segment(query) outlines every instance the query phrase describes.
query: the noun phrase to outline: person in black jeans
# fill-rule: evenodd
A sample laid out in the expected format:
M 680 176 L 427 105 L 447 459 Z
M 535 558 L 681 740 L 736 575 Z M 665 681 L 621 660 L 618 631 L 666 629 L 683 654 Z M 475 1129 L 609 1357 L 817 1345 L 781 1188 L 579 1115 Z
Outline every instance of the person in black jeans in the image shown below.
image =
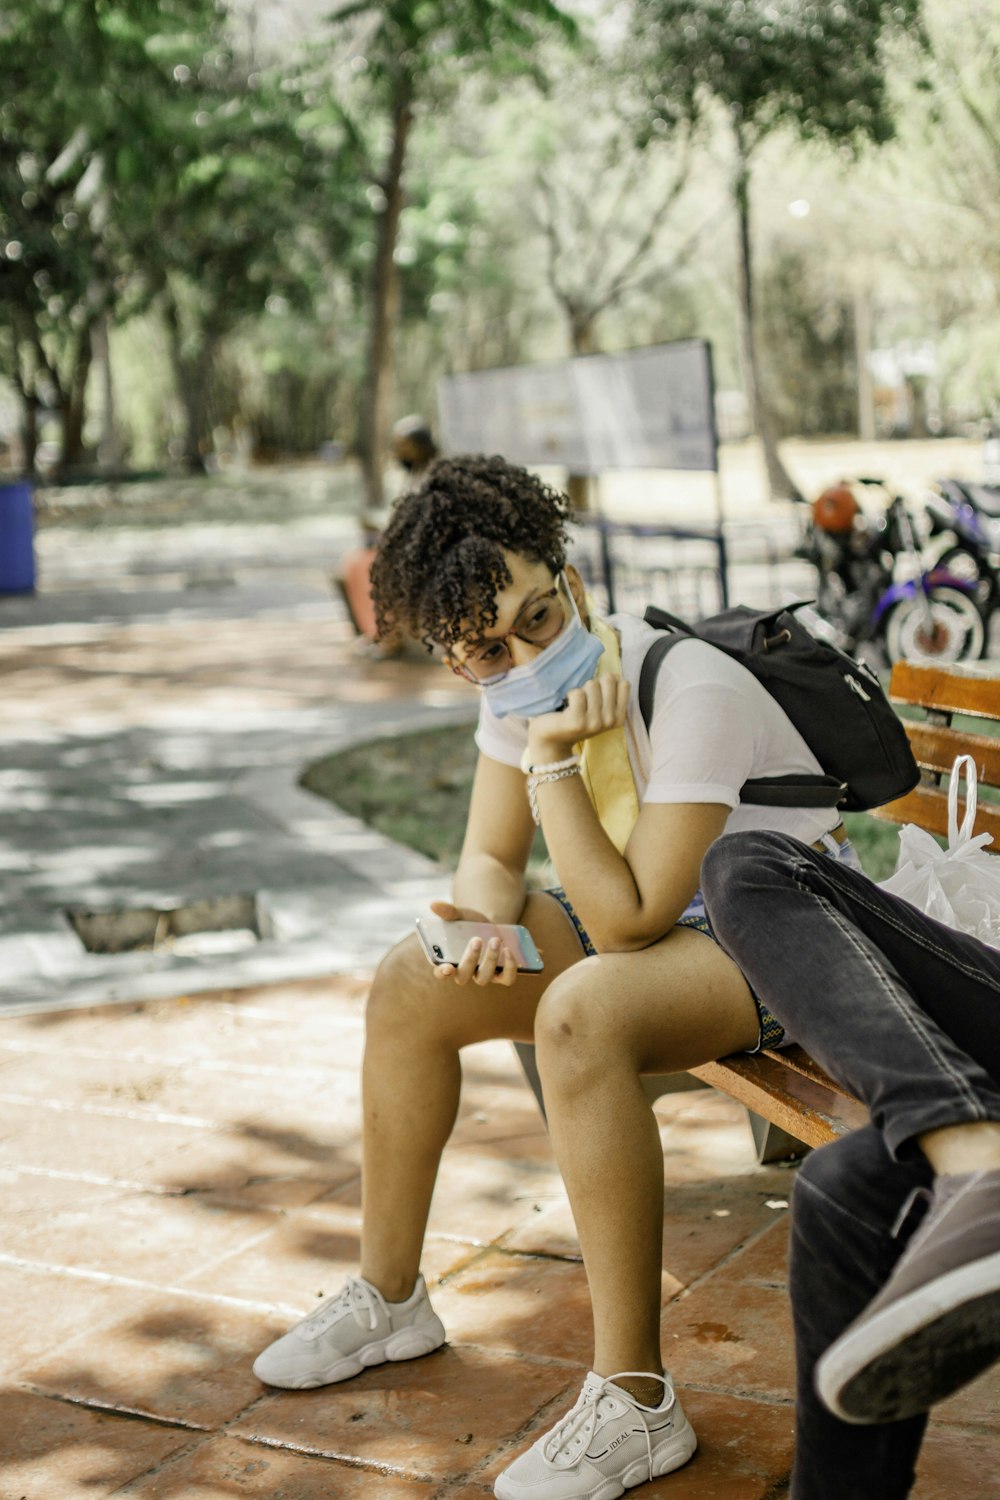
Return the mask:
M 929 1408 L 1000 1358 L 1000 952 L 923 915 L 864 876 L 783 834 L 761 831 L 724 835 L 709 849 L 702 867 L 702 889 L 714 931 L 762 1001 L 820 1064 L 867 1105 L 872 1123 L 809 1155 L 799 1173 L 792 1199 L 790 1285 L 797 1358 L 796 1450 L 791 1489 L 793 1500 L 893 1500 L 909 1495 Z

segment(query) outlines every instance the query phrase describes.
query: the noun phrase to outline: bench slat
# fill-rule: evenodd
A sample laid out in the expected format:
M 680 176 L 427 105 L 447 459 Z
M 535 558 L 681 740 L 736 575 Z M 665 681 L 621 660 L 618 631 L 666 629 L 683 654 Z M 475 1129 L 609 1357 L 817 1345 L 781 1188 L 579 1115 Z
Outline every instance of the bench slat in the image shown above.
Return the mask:
M 825 1087 L 787 1065 L 783 1058 L 758 1054 L 740 1055 L 692 1069 L 693 1074 L 772 1122 L 809 1146 L 823 1145 L 867 1123 L 869 1115 L 862 1104 L 832 1087 Z
M 896 823 L 913 823 L 932 832 L 946 837 L 948 830 L 948 805 L 947 792 L 931 787 L 919 786 L 906 796 L 880 808 L 871 810 L 868 815 Z M 1000 852 L 1000 807 L 979 803 L 974 830 L 977 834 L 986 832 L 992 834 L 996 847 Z M 959 821 L 964 813 L 964 800 L 959 801 Z
M 888 696 L 893 703 L 909 704 L 941 712 L 956 712 L 993 719 L 998 718 L 998 679 L 978 668 L 951 666 L 945 671 L 939 668 L 919 666 L 913 663 L 901 661 L 894 664 Z
M 950 772 L 956 756 L 960 754 L 971 754 L 976 762 L 979 783 L 996 787 L 1000 785 L 1000 740 L 981 735 L 966 733 L 952 728 L 907 722 L 905 728 L 914 755 L 921 768 L 941 774 Z
M 780 1062 L 806 1078 L 826 1089 L 849 1099 L 854 1099 L 850 1092 L 828 1075 L 816 1061 L 797 1044 L 779 1049 L 763 1049 L 763 1055 Z

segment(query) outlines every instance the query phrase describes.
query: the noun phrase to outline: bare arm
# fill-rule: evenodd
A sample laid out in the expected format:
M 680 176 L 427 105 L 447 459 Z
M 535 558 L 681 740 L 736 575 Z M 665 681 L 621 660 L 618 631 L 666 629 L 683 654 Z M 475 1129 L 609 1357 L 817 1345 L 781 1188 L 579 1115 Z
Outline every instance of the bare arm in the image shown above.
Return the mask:
M 534 832 L 521 771 L 480 754 L 475 776 L 463 847 L 453 883 L 453 902 L 431 902 L 432 911 L 446 920 L 483 919 L 499 923 L 517 923 L 526 900 L 525 870 Z M 458 966 L 445 964 L 436 966 L 437 977 L 464 985 L 472 981 L 478 984 L 500 983 L 509 986 L 516 982 L 517 972 L 513 955 L 495 940 L 484 947 L 478 938 L 472 940 Z
M 665 935 L 682 913 L 697 888 L 703 854 L 723 829 L 730 809 L 722 804 L 648 804 L 643 807 L 623 855 L 619 853 L 603 830 L 579 776 L 538 784 L 537 799 L 549 851 L 569 898 L 599 952 L 642 949 Z M 564 759 L 573 744 L 624 722 L 629 687 L 620 678 L 602 677 L 571 693 L 565 711 L 532 720 L 528 754 L 533 765 Z
M 455 905 L 478 912 L 488 920 L 507 923 L 518 921 L 525 901 L 525 872 L 534 830 L 526 798 L 523 772 L 481 754 L 477 763 L 463 848 L 452 886 Z
M 701 861 L 710 844 L 721 834 L 730 810 L 721 804 L 645 804 L 622 856 L 603 830 L 579 776 L 539 787 L 538 799 L 549 850 L 569 899 L 598 951 L 619 952 L 644 948 L 663 937 L 681 915 L 698 887 Z

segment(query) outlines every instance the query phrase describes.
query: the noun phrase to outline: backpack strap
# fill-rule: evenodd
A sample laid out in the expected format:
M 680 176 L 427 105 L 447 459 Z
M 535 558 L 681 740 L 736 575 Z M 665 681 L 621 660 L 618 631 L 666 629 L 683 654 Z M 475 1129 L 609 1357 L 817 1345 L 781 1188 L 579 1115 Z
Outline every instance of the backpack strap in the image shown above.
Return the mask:
M 687 636 L 695 636 L 696 632 L 689 623 L 657 605 L 647 605 L 643 617 L 644 622 L 661 631 L 668 630 L 674 631 Z
M 658 626 L 658 634 L 646 651 L 641 668 L 638 689 L 639 707 L 644 724 L 649 732 L 652 719 L 655 695 L 656 682 L 661 665 L 668 652 L 683 640 L 696 638 L 686 625 L 679 630 L 665 629 Z
M 744 783 L 740 793 L 741 803 L 763 806 L 809 808 L 837 808 L 847 794 L 847 786 L 832 775 L 809 776 L 790 774 L 782 776 L 754 778 Z
M 841 804 L 847 793 L 847 786 L 832 775 L 802 776 L 792 775 L 754 778 L 745 782 L 740 791 L 741 802 L 752 805 L 809 808 L 835 808 Z M 641 666 L 638 690 L 638 702 L 643 721 L 648 732 L 652 721 L 657 676 L 663 661 L 669 651 L 682 641 L 698 638 L 688 625 L 663 611 L 650 607 L 645 616 L 647 623 L 654 624 L 661 632 L 648 648 Z M 662 618 L 668 623 L 665 631 L 658 623 Z

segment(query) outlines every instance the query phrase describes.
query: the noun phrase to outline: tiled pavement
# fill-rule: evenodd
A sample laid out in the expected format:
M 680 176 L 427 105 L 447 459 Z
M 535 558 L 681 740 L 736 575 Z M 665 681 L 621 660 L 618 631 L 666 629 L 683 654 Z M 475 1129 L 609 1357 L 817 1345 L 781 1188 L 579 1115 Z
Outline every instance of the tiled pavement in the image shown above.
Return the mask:
M 572 1399 L 589 1362 L 589 1299 L 568 1210 L 539 1117 L 507 1044 L 489 1044 L 468 1053 L 463 1110 L 438 1183 L 424 1267 L 450 1342 L 426 1360 L 374 1369 L 352 1382 L 317 1392 L 281 1393 L 261 1388 L 250 1370 L 253 1354 L 357 1264 L 359 1219 L 358 1069 L 365 981 L 342 978 L 97 1009 L 29 1014 L 0 1021 L 0 1102 L 4 1336 L 0 1364 L 0 1500 L 218 1500 L 235 1496 L 276 1500 L 390 1500 L 487 1495 L 498 1468 Z M 671 1500 L 770 1500 L 783 1494 L 792 1445 L 790 1336 L 783 1278 L 790 1168 L 756 1168 L 742 1114 L 729 1102 L 707 1091 L 678 1094 L 659 1103 L 668 1187 L 663 1287 L 665 1348 L 702 1446 L 689 1467 L 638 1492 Z M 941 1409 L 926 1445 L 916 1500 L 986 1499 L 999 1493 L 1000 1379 L 990 1376 Z

